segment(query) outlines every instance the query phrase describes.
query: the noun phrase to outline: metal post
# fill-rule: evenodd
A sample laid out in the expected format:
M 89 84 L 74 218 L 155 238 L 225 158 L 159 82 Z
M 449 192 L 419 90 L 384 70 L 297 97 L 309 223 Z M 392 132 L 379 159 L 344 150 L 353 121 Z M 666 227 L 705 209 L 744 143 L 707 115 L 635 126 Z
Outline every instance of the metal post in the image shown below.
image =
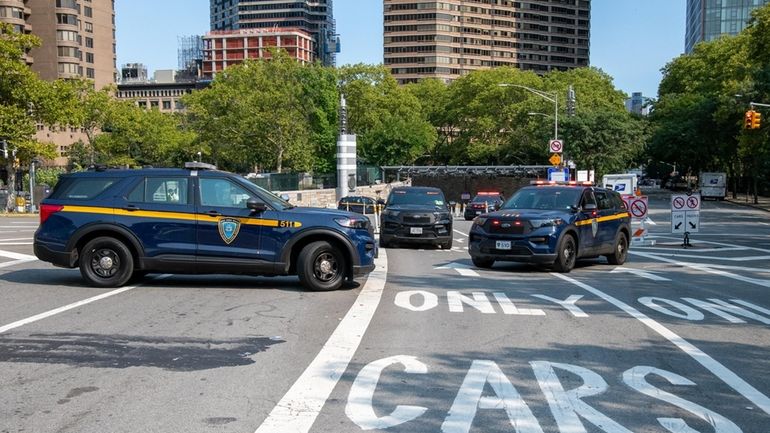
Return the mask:
M 337 182 L 336 197 L 337 201 L 347 195 L 349 189 L 355 189 L 355 180 L 357 166 L 356 163 L 357 156 L 356 151 L 356 134 L 347 134 L 347 109 L 344 95 L 341 95 L 340 105 L 340 132 L 337 144 Z M 349 180 L 351 176 L 350 171 L 352 171 L 352 186 Z
M 554 139 L 558 141 L 558 94 L 554 92 L 555 113 L 554 117 L 555 121 L 554 130 Z
M 35 160 L 33 159 L 30 163 L 30 177 L 29 181 L 30 193 L 30 206 L 29 208 L 31 213 L 35 212 L 34 196 L 35 176 L 36 178 L 35 169 Z

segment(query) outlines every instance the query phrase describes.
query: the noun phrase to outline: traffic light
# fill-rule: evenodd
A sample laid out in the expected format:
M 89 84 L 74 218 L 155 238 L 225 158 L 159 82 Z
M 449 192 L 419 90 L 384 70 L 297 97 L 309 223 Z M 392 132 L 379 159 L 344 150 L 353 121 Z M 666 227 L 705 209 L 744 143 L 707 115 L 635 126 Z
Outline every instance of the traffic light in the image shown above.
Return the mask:
M 745 113 L 744 121 L 744 125 L 745 129 L 752 129 L 755 111 L 751 110 L 750 110 Z
M 752 118 L 751 129 L 759 129 L 761 125 L 761 113 L 755 111 L 753 114 Z

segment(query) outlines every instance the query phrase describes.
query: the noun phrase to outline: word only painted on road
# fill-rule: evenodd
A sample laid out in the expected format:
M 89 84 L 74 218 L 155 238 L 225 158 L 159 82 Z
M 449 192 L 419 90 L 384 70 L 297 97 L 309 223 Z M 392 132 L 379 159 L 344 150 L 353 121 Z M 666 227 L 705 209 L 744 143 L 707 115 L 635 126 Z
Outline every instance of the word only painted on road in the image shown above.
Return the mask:
M 561 433 L 587 433 L 586 424 L 593 425 L 592 431 L 602 431 L 608 433 L 633 433 L 604 412 L 599 396 L 609 390 L 608 383 L 596 372 L 578 365 L 539 360 L 530 362 L 535 378 Z M 543 426 L 522 396 L 497 363 L 491 360 L 473 360 L 468 371 L 440 428 L 440 433 L 469 433 L 474 426 L 474 421 L 481 412 L 500 411 L 509 421 L 513 433 L 544 433 Z M 622 373 L 622 381 L 631 390 L 670 405 L 670 416 L 655 417 L 658 424 L 670 433 L 697 433 L 706 431 L 694 429 L 685 419 L 678 417 L 686 413 L 710 425 L 710 431 L 718 433 L 742 433 L 741 428 L 731 420 L 712 410 L 667 391 L 677 387 L 698 387 L 695 382 L 677 373 L 649 366 L 635 366 Z M 364 431 L 389 429 L 418 419 L 428 412 L 429 406 L 397 405 L 389 414 L 381 415 L 375 411 L 375 392 L 383 374 L 400 366 L 406 375 L 430 375 L 430 367 L 414 356 L 396 355 L 371 362 L 361 369 L 351 387 L 345 409 L 346 416 Z M 485 431 L 477 420 L 474 431 Z M 690 390 L 681 393 L 699 394 Z M 664 383 L 667 390 L 659 388 Z
M 426 312 L 439 307 L 440 302 L 445 302 L 449 313 L 458 313 L 473 312 L 485 314 L 501 314 L 515 316 L 546 316 L 545 310 L 538 308 L 523 308 L 517 305 L 503 292 L 491 292 L 475 291 L 468 294 L 457 291 L 446 291 L 446 297 L 441 298 L 432 292 L 421 290 L 411 290 L 397 293 L 394 302 L 399 308 L 414 312 Z M 746 323 L 745 318 L 770 326 L 770 309 L 740 299 L 722 300 L 714 298 L 703 300 L 692 298 L 680 298 L 688 304 L 674 300 L 658 297 L 639 297 L 638 302 L 647 308 L 674 318 L 692 321 L 702 321 L 706 319 L 705 311 L 730 323 Z M 584 295 L 571 295 L 564 299 L 556 298 L 540 294 L 533 294 L 532 297 L 552 303 L 564 309 L 574 317 L 585 318 L 590 316 L 577 303 Z

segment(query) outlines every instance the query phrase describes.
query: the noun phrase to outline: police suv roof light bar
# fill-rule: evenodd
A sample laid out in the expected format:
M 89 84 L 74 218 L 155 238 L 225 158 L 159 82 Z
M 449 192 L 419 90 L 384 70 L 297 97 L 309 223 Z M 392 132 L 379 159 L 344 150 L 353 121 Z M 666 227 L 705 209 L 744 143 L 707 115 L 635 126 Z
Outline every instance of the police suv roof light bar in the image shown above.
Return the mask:
M 194 161 L 195 162 L 185 162 L 184 167 L 185 169 L 198 170 L 216 170 L 217 168 L 216 166 L 212 164 Z

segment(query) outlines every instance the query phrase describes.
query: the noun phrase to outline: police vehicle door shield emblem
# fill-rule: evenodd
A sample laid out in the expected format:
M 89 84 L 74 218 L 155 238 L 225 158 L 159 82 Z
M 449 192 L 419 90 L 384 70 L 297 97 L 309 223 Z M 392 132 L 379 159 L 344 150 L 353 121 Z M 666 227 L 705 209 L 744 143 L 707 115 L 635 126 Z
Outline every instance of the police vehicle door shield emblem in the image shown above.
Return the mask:
M 592 236 L 595 237 L 596 237 L 598 230 L 598 220 L 595 218 L 593 218 L 591 224 Z
M 231 218 L 224 218 L 219 221 L 218 224 L 219 233 L 224 242 L 229 245 L 231 243 L 235 240 L 239 232 L 241 224 L 239 220 Z

